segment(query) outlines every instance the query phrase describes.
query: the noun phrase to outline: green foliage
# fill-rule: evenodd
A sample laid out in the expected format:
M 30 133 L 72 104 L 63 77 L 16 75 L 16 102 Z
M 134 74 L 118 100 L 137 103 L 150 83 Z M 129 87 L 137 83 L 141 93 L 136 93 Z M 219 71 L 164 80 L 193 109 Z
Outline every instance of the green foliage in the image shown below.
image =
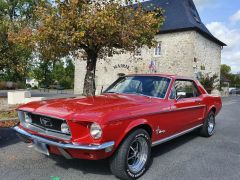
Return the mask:
M 38 17 L 37 22 L 34 27 L 32 25 L 23 27 L 20 31 L 10 33 L 10 39 L 14 42 L 20 43 L 28 47 L 41 54 L 41 58 L 45 60 L 57 61 L 58 60 L 69 55 L 74 56 L 74 58 L 78 58 L 80 50 L 82 55 L 87 56 L 87 71 L 84 84 L 84 95 L 95 95 L 95 74 L 97 61 L 100 57 L 103 58 L 110 52 L 129 51 L 134 51 L 138 48 L 144 46 L 152 47 L 156 43 L 154 39 L 155 35 L 159 32 L 160 28 L 164 21 L 163 10 L 157 7 L 151 12 L 145 10 L 141 5 L 130 6 L 122 6 L 120 1 L 107 1 L 101 0 L 97 1 L 81 0 L 56 0 L 49 4 L 49 0 L 42 0 L 37 6 L 34 17 Z
M 222 64 L 221 67 L 221 75 L 225 77 L 228 81 L 229 79 L 229 86 L 232 87 L 239 87 L 240 89 L 240 75 L 238 74 L 232 74 L 231 71 L 231 67 L 225 64 Z M 222 87 L 224 87 L 224 82 L 221 82 Z
M 34 78 L 38 80 L 41 86 L 42 85 L 49 86 L 52 82 L 51 74 L 52 68 L 52 62 L 48 61 L 44 60 L 46 61 L 39 60 L 41 61 L 39 61 L 34 64 L 34 69 L 33 67 L 31 74 L 30 72 L 30 77 Z
M 71 59 L 66 59 L 66 61 L 60 61 L 58 62 L 54 65 L 52 73 L 51 73 L 53 80 L 57 81 L 59 85 L 60 85 L 66 89 L 72 89 L 74 85 L 74 64 L 73 64 Z M 66 68 L 65 66 L 64 64 L 66 64 Z
M 10 0 L 12 1 L 1 0 L 0 3 L 0 79 L 7 81 L 12 81 L 16 82 L 19 81 L 24 82 L 25 78 L 30 67 L 32 56 L 32 50 L 16 42 L 9 41 L 9 31 L 17 31 L 21 26 L 26 24 L 29 19 L 33 17 L 33 10 L 35 6 L 37 1 L 31 0 Z
M 215 89 L 218 88 L 218 85 L 215 84 L 219 81 L 218 75 L 215 74 L 211 76 L 208 74 L 206 75 L 202 75 L 200 79 L 199 80 L 200 82 L 209 94 Z
M 228 76 L 231 72 L 231 67 L 225 64 L 222 64 L 221 67 L 221 74 L 226 75 L 224 76 Z
M 48 87 L 52 85 L 59 85 L 65 88 L 66 89 L 72 89 L 74 85 L 74 65 L 71 59 L 69 58 L 65 58 L 67 59 L 62 59 L 56 62 L 49 61 L 45 60 L 37 62 L 34 66 L 36 68 L 33 68 L 30 74 L 31 77 L 36 79 L 40 82 L 40 86 L 46 86 Z

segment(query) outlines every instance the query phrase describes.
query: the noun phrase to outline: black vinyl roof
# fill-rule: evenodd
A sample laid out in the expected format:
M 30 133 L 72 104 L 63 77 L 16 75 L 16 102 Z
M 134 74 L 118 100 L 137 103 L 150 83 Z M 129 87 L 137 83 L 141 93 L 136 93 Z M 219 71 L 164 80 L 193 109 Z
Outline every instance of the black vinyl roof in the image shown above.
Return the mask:
M 192 0 L 152 0 L 148 1 L 142 2 L 143 7 L 144 7 L 148 10 L 152 10 L 156 7 L 160 7 L 164 9 L 165 22 L 161 28 L 159 33 L 163 33 L 174 32 L 190 30 L 195 30 L 197 31 L 207 38 L 222 46 L 226 46 L 226 44 L 222 42 L 218 39 L 212 35 L 203 23 L 194 4 Z

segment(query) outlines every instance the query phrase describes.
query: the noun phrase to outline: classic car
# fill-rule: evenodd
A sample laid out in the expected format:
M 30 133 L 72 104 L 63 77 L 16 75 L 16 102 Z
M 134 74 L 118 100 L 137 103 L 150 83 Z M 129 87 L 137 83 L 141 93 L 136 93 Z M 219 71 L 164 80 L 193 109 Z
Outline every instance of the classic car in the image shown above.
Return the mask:
M 20 124 L 14 128 L 17 133 L 25 142 L 33 144 L 36 150 L 47 155 L 52 154 L 61 155 L 68 159 L 75 158 L 94 160 L 109 158 L 110 168 L 113 174 L 117 177 L 123 179 L 134 179 L 142 176 L 148 167 L 151 153 L 151 147 L 155 146 L 195 130 L 202 136 L 209 137 L 213 135 L 215 131 L 215 118 L 222 106 L 221 98 L 217 96 L 209 95 L 200 83 L 195 79 L 170 75 L 152 74 L 143 75 L 129 75 L 121 77 L 112 84 L 100 96 L 46 100 L 38 102 L 33 102 L 21 106 L 17 109 L 20 121 Z

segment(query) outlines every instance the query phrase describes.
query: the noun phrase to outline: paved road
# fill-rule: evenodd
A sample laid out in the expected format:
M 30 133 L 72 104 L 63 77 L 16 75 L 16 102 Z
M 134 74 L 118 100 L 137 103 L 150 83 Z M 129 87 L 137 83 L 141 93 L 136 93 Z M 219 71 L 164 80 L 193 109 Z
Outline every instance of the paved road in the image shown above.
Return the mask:
M 223 99 L 223 109 L 217 118 L 217 123 L 216 134 L 210 138 L 205 138 L 199 137 L 194 133 L 189 134 L 154 148 L 153 147 L 151 167 L 141 179 L 158 180 L 240 180 L 240 97 L 232 97 Z M 58 157 L 47 157 L 36 152 L 32 148 L 27 148 L 25 144 L 19 141 L 11 130 L 7 129 L 0 129 L 0 179 L 7 180 L 49 180 L 53 177 L 58 177 L 62 180 L 77 180 L 81 179 L 96 180 L 106 180 L 115 179 L 109 169 L 107 160 L 94 162 L 93 161 L 73 160 L 68 160 Z

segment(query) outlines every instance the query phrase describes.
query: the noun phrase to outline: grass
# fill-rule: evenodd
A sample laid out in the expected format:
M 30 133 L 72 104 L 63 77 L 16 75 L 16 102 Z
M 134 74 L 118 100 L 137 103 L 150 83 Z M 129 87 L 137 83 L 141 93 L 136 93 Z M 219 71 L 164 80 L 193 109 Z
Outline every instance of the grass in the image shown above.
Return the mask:
M 7 111 L 0 111 L 0 127 L 3 128 L 7 128 L 15 126 L 20 121 L 18 120 L 8 120 L 6 119 L 16 118 L 17 116 L 17 112 L 14 110 L 11 110 Z M 6 121 L 1 121 L 1 120 L 5 120 Z
M 3 111 L 1 112 L 0 110 L 0 119 L 5 119 L 16 118 L 17 116 L 17 112 L 14 110 L 11 110 L 7 111 Z
M 18 124 L 19 121 L 18 120 L 14 120 L 8 121 L 10 120 L 6 121 L 0 121 L 0 128 L 10 128 Z

